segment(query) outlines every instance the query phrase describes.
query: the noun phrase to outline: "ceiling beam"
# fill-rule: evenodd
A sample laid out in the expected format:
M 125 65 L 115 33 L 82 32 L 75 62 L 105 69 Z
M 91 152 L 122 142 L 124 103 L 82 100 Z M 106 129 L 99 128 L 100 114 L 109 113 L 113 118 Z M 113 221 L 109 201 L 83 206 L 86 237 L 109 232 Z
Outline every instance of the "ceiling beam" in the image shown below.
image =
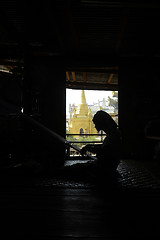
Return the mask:
M 68 81 L 66 82 L 66 86 L 67 88 L 76 89 L 81 89 L 96 90 L 105 90 L 118 91 L 118 84 L 112 84 L 96 83 L 89 83 L 85 82 L 87 83 L 79 82 Z
M 86 72 L 87 75 L 87 72 L 98 73 L 111 73 L 118 74 L 118 67 L 103 67 L 105 68 L 101 67 L 96 68 L 98 67 L 66 67 L 67 71 L 82 72 Z

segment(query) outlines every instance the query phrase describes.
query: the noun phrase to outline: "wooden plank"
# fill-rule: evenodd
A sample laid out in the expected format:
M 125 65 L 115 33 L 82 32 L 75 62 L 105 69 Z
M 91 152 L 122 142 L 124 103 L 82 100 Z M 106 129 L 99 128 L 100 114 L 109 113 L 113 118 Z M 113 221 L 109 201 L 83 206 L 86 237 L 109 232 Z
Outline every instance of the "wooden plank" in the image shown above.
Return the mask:
M 85 72 L 83 72 L 83 77 L 85 84 L 87 81 L 87 73 Z
M 70 77 L 69 72 L 66 72 L 67 81 L 70 81 Z
M 75 72 L 72 72 L 73 81 L 76 82 L 76 77 Z
M 107 84 L 110 84 L 114 75 L 114 73 L 112 73 L 108 76 L 110 77 L 107 79 Z

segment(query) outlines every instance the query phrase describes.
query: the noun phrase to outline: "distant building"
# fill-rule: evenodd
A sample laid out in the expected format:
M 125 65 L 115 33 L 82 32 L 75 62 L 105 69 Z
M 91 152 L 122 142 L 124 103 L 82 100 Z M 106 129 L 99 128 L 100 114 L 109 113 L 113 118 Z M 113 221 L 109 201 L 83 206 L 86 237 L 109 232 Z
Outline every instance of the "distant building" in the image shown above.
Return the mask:
M 118 92 L 113 91 L 112 93 L 112 97 L 108 97 L 107 101 L 104 97 L 102 101 L 97 100 L 99 101 L 98 102 L 91 105 L 87 105 L 84 90 L 82 90 L 81 93 L 81 101 L 79 105 L 77 106 L 69 104 L 69 116 L 66 121 L 67 121 L 67 125 L 66 127 L 70 134 L 76 134 L 89 133 L 87 134 L 97 133 L 97 132 L 92 121 L 93 117 L 97 111 L 101 110 L 105 111 L 112 116 L 116 123 L 118 123 Z

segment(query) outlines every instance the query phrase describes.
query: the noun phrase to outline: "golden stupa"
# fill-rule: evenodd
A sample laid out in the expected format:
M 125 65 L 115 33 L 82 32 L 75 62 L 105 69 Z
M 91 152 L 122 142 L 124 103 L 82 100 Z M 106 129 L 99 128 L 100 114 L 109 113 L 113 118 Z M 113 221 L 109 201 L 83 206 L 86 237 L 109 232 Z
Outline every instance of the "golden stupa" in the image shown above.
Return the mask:
M 84 133 L 89 134 L 96 134 L 97 132 L 96 128 L 95 128 L 92 120 L 93 116 L 92 115 L 91 110 L 88 106 L 86 102 L 85 94 L 84 90 L 81 90 L 81 99 L 80 103 L 77 108 L 74 112 L 72 118 L 69 123 L 69 133 L 72 134 L 80 134 Z

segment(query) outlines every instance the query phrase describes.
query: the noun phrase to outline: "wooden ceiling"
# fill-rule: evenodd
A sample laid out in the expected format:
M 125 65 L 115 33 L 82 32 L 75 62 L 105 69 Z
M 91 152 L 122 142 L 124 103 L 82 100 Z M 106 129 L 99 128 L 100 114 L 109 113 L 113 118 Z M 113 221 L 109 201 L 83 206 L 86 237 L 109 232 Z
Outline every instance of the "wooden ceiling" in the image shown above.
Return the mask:
M 22 71 L 24 61 L 32 56 L 43 57 L 58 57 L 65 62 L 66 70 L 66 82 L 68 87 L 72 85 L 75 88 L 83 86 L 87 88 L 93 88 L 116 89 L 118 85 L 118 66 L 122 58 L 137 58 L 160 57 L 160 36 L 159 32 L 160 18 L 160 4 L 155 1 L 149 1 L 145 4 L 144 1 L 130 1 L 80 0 L 25 1 L 11 1 L 5 0 L 1 1 L 0 12 L 0 71 L 4 73 L 6 68 L 10 69 L 10 72 Z
M 110 68 L 112 67 L 108 68 L 104 68 L 100 69 L 101 68 L 96 69 L 98 68 L 76 69 L 72 70 L 66 72 L 66 87 L 69 88 L 82 89 L 109 90 L 118 90 L 118 68 L 116 67 Z

